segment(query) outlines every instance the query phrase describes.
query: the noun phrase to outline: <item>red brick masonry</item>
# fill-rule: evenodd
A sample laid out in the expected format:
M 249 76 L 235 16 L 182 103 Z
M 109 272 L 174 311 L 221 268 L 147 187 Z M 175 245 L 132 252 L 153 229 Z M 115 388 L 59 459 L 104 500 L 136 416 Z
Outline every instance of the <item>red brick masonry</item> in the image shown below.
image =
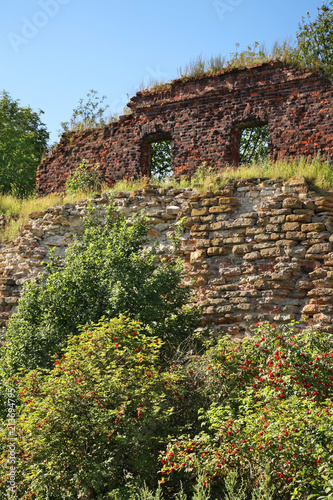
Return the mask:
M 270 133 L 270 157 L 276 159 L 320 154 L 325 156 L 333 154 L 333 88 L 331 82 L 320 74 L 296 69 L 278 62 L 270 62 L 248 69 L 228 70 L 215 75 L 176 80 L 160 89 L 140 92 L 129 101 L 132 114 L 120 117 L 119 121 L 111 124 L 106 127 L 80 133 L 68 133 L 63 136 L 58 147 L 39 167 L 37 178 L 37 191 L 42 194 L 64 190 L 66 180 L 84 158 L 92 164 L 98 163 L 106 181 L 111 185 L 120 178 L 143 174 L 149 175 L 149 143 L 161 140 L 172 139 L 172 165 L 176 175 L 192 175 L 200 164 L 207 161 L 207 166 L 218 167 L 238 164 L 240 135 L 243 128 L 258 125 L 267 125 Z

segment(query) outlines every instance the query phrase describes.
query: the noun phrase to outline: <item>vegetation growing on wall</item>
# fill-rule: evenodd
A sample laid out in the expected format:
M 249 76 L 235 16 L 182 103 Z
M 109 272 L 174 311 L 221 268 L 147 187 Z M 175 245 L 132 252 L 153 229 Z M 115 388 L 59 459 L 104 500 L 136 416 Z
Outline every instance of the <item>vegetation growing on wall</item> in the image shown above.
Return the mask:
M 104 126 L 108 123 L 105 117 L 105 112 L 109 106 L 105 104 L 106 96 L 100 97 L 97 90 L 92 89 L 87 94 L 86 99 L 81 98 L 77 107 L 73 111 L 72 115 L 69 122 L 62 122 L 61 125 L 62 128 L 59 132 L 59 136 L 66 132 L 73 131 L 81 131 Z
M 297 33 L 298 49 L 300 61 L 307 66 L 319 68 L 332 77 L 333 75 L 333 32 L 332 28 L 333 24 L 333 1 L 331 0 L 323 5 L 318 9 L 318 14 L 315 20 L 312 21 L 308 12 L 307 18 L 303 18 Z
M 333 36 L 332 32 L 333 16 L 333 0 L 326 2 L 318 9 L 318 14 L 314 21 L 307 12 L 307 18 L 303 18 L 299 25 L 299 29 L 296 33 L 296 40 L 288 39 L 281 43 L 276 41 L 270 50 L 257 41 L 240 51 L 240 45 L 236 42 L 236 50 L 227 57 L 220 54 L 207 58 L 200 55 L 178 70 L 178 76 L 183 79 L 218 73 L 222 71 L 252 66 L 273 61 L 280 61 L 300 68 L 319 69 L 329 75 L 333 75 Z M 153 82 L 150 88 L 160 90 L 166 85 L 162 82 Z
M 103 180 L 101 173 L 99 171 L 99 164 L 89 165 L 88 161 L 84 159 L 79 165 L 72 173 L 70 177 L 66 180 L 66 193 L 77 193 L 79 192 L 83 194 L 86 193 L 96 192 L 100 191 L 102 186 Z
M 255 162 L 250 164 L 244 164 L 237 169 L 229 169 L 217 170 L 203 165 L 199 166 L 195 175 L 190 179 L 168 177 L 164 178 L 154 178 L 153 182 L 161 186 L 171 186 L 183 188 L 193 188 L 203 191 L 223 187 L 228 179 L 239 178 L 257 178 L 288 179 L 296 175 L 304 176 L 316 190 L 333 190 L 333 173 L 332 162 L 329 158 L 325 160 L 319 157 L 312 159 L 301 158 L 291 161 L 272 162 L 268 160 Z M 38 198 L 33 197 L 26 199 L 21 199 L 11 195 L 0 195 L 0 213 L 9 217 L 14 216 L 0 236 L 0 241 L 7 241 L 15 238 L 22 227 L 27 220 L 30 213 L 44 210 L 50 206 L 62 204 L 78 200 L 93 194 L 86 186 L 83 190 L 68 192 L 64 195 L 54 194 Z M 136 180 L 128 180 L 124 179 L 118 182 L 111 188 L 101 185 L 102 192 L 115 193 L 122 191 L 132 192 L 142 189 L 151 182 L 150 178 L 143 177 Z
M 253 66 L 267 62 L 279 60 L 288 64 L 296 64 L 297 60 L 295 56 L 294 47 L 292 43 L 287 40 L 280 45 L 277 41 L 273 46 L 270 52 L 257 41 L 252 45 L 248 45 L 246 50 L 239 50 L 239 43 L 236 44 L 236 51 L 230 54 L 229 58 L 221 55 L 213 56 L 207 59 L 200 56 L 194 59 L 182 68 L 179 68 L 178 73 L 180 78 L 189 78 L 201 76 L 205 74 L 213 74 L 227 70 Z
M 60 263 L 54 258 L 48 268 L 48 276 L 42 276 L 40 280 L 28 283 L 21 296 L 17 314 L 10 320 L 6 336 L 6 343 L 1 352 L 0 368 L 3 374 L 9 375 L 19 369 L 51 368 L 53 354 L 61 355 L 61 351 L 66 345 L 68 335 L 77 333 L 79 325 L 95 322 L 103 317 L 112 318 L 120 314 L 125 314 L 139 321 L 147 327 L 151 326 L 164 343 L 164 355 L 169 356 L 174 350 L 178 342 L 187 338 L 191 333 L 191 329 L 198 321 L 196 309 L 186 305 L 190 302 L 191 290 L 188 284 L 180 286 L 184 273 L 181 261 L 175 256 L 167 261 L 157 262 L 155 247 L 143 252 L 143 245 L 147 241 L 148 219 L 139 215 L 133 219 L 131 227 L 127 223 L 125 217 L 110 206 L 101 222 L 97 215 L 91 214 L 85 221 L 86 226 L 81 240 L 67 250 L 64 263 Z

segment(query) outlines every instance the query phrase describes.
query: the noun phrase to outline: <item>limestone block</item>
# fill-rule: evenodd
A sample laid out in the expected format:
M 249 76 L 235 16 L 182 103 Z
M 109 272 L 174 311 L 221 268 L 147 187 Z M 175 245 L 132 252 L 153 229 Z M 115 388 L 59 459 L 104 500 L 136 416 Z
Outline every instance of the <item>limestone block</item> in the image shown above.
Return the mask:
M 286 198 L 283 200 L 282 207 L 285 208 L 290 208 L 295 209 L 302 208 L 302 202 L 299 198 L 291 197 L 290 198 Z
M 227 255 L 227 250 L 223 247 L 211 247 L 207 249 L 207 252 L 208 256 L 212 257 L 213 256 L 220 256 Z
M 211 230 L 214 231 L 221 230 L 222 228 L 222 230 L 226 228 L 226 225 L 224 221 L 219 221 L 221 222 L 212 223 L 211 226 Z
M 223 245 L 225 240 L 223 239 L 225 238 L 213 238 L 211 241 L 211 246 L 214 247 L 221 246 Z
M 294 213 L 286 216 L 286 222 L 291 222 L 310 223 L 312 218 L 312 214 L 306 213 L 302 214 L 298 214 Z
M 306 239 L 306 233 L 304 233 L 300 231 L 289 231 L 285 233 L 285 238 L 291 240 L 302 241 Z
M 245 242 L 245 238 L 244 237 L 240 237 L 233 236 L 225 238 L 224 239 L 224 244 L 226 245 L 230 245 L 242 244 Z
M 203 232 L 210 231 L 211 229 L 211 225 L 209 224 L 196 224 L 191 227 L 191 232 Z
M 309 224 L 302 224 L 301 229 L 302 232 L 319 232 L 327 230 L 324 223 L 311 223 Z
M 205 224 L 207 223 L 211 223 L 215 221 L 215 215 L 213 214 L 209 214 L 211 215 L 205 216 L 200 217 L 201 222 Z
M 261 258 L 261 254 L 257 251 L 253 251 L 255 252 L 251 252 L 244 255 L 244 260 L 251 261 L 255 261 L 260 259 Z
M 220 270 L 219 270 L 222 276 L 229 279 L 230 278 L 234 278 L 242 275 L 242 270 L 240 266 L 228 266 L 226 267 L 221 267 Z
M 243 227 L 248 228 L 252 227 L 256 225 L 256 220 L 253 218 L 245 218 L 241 217 L 237 219 L 235 219 L 232 223 L 232 227 L 235 228 L 241 228 Z
M 293 248 L 291 247 L 285 247 L 284 252 L 285 250 L 286 255 L 291 258 L 298 258 L 302 259 L 305 257 L 306 253 L 306 248 L 298 246 L 297 246 Z
M 181 207 L 174 205 L 170 205 L 166 207 L 166 210 L 167 214 L 172 215 L 178 215 L 181 211 Z
M 218 204 L 218 199 L 216 198 L 206 198 L 208 199 L 203 199 L 201 202 L 203 207 L 210 207 L 214 206 Z
M 279 256 L 281 253 L 280 247 L 272 247 L 270 248 L 262 249 L 260 252 L 262 258 L 270 258 Z
M 59 236 L 52 236 L 48 237 L 45 241 L 45 245 L 49 247 L 59 247 L 64 246 L 65 242 L 64 236 L 57 235 Z
M 331 252 L 331 244 L 329 243 L 320 243 L 312 246 L 307 250 L 307 254 L 326 254 L 330 252 Z
M 208 214 L 208 208 L 204 207 L 206 208 L 196 208 L 191 211 L 191 217 L 199 216 L 203 216 Z
M 232 248 L 232 252 L 235 254 L 240 255 L 248 254 L 251 252 L 252 246 L 253 245 L 247 244 L 239 244 L 241 245 L 236 245 Z
M 257 242 L 266 242 L 271 240 L 271 235 L 269 234 L 263 233 L 259 233 L 261 234 L 257 234 L 254 236 L 254 240 Z
M 240 205 L 240 201 L 235 197 L 222 197 L 218 199 L 219 205 L 225 205 L 238 206 Z
M 263 230 L 263 228 L 261 227 L 247 227 L 246 230 L 246 235 L 248 236 L 252 236 L 260 234 L 262 234 Z
M 285 246 L 289 247 L 293 247 L 297 245 L 298 244 L 297 241 L 294 240 L 280 239 L 275 243 L 277 247 L 278 246 L 284 247 Z
M 275 315 L 273 318 L 274 321 L 277 322 L 285 323 L 290 322 L 296 318 L 295 314 L 286 313 L 282 313 L 282 314 Z
M 199 239 L 197 240 L 196 241 L 196 247 L 199 249 L 205 248 L 209 248 L 211 245 L 211 240 L 209 239 Z
M 42 228 L 38 227 L 32 227 L 30 232 L 34 235 L 40 238 L 41 238 L 44 232 Z
M 224 305 L 226 306 L 221 306 L 216 308 L 216 312 L 219 314 L 223 314 L 232 312 L 233 308 L 233 306 L 231 305 Z
M 265 229 L 267 232 L 276 233 L 280 232 L 280 230 L 281 226 L 277 224 L 267 224 L 265 228 Z
M 209 208 L 209 212 L 212 214 L 218 214 L 225 213 L 230 214 L 234 212 L 234 208 L 233 210 L 232 206 L 226 205 L 221 205 L 219 206 L 214 206 Z
M 194 252 L 191 253 L 190 259 L 191 265 L 196 264 L 202 261 L 206 256 L 206 251 L 201 249 L 199 249 Z
M 282 225 L 282 231 L 284 232 L 291 231 L 291 232 L 295 231 L 299 231 L 301 228 L 301 224 L 297 222 L 288 222 Z

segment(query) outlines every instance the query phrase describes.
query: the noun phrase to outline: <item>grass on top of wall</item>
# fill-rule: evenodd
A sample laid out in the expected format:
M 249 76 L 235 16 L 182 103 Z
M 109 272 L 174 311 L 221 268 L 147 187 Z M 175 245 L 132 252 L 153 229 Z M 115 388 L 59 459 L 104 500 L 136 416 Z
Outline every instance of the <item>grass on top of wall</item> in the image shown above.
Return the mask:
M 300 47 L 288 37 L 284 42 L 275 41 L 270 50 L 265 45 L 258 42 L 247 46 L 246 50 L 240 50 L 240 46 L 237 42 L 235 51 L 226 56 L 220 54 L 207 58 L 201 55 L 193 59 L 188 63 L 182 67 L 178 68 L 178 77 L 170 81 L 166 81 L 162 79 L 152 79 L 148 85 L 144 82 L 138 89 L 144 93 L 166 91 L 174 82 L 183 81 L 204 76 L 209 76 L 240 68 L 249 68 L 266 63 L 275 62 L 280 62 L 297 69 L 304 70 L 316 71 L 320 70 L 320 61 L 314 58 L 312 62 L 305 62 L 300 54 Z
M 4 231 L 0 232 L 0 241 L 5 242 L 13 239 L 18 235 L 20 231 L 28 221 L 29 217 L 32 212 L 40 212 L 50 207 L 81 200 L 91 197 L 93 193 L 88 191 L 82 192 L 66 194 L 50 194 L 43 197 L 31 197 L 24 199 L 16 198 L 15 196 L 6 194 L 0 195 L 0 213 L 11 219 Z
M 256 163 L 235 168 L 230 167 L 218 170 L 204 165 L 199 166 L 195 176 L 190 179 L 182 178 L 168 178 L 162 181 L 158 179 L 143 177 L 136 180 L 121 180 L 112 188 L 103 185 L 102 192 L 108 192 L 111 196 L 118 192 L 132 192 L 139 191 L 149 184 L 157 185 L 162 188 L 172 187 L 177 188 L 189 188 L 201 191 L 216 190 L 222 188 L 231 179 L 264 179 L 283 179 L 287 180 L 294 176 L 304 176 L 313 188 L 318 192 L 333 191 L 333 162 L 317 157 L 313 159 L 300 158 L 296 160 L 273 162 Z M 89 191 L 80 192 L 65 194 L 52 194 L 42 197 L 33 197 L 21 200 L 10 195 L 0 195 L 0 213 L 13 218 L 4 230 L 0 234 L 0 241 L 4 242 L 14 239 L 27 222 L 31 213 L 42 211 L 52 206 L 68 203 L 90 198 L 96 193 Z

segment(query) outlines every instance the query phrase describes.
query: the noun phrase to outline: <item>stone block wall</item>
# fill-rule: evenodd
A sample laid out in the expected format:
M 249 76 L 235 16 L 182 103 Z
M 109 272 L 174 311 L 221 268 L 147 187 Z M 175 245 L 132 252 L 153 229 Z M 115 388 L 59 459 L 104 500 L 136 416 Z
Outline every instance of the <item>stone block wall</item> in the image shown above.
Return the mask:
M 206 162 L 208 166 L 219 168 L 228 165 L 238 166 L 240 135 L 245 126 L 267 125 L 270 135 L 269 147 L 270 155 L 273 160 L 320 154 L 326 157 L 333 154 L 333 95 L 331 82 L 320 74 L 307 71 L 301 71 L 278 62 L 262 64 L 253 68 L 225 71 L 215 75 L 177 80 L 159 89 L 138 93 L 128 102 L 133 114 L 121 117 L 119 121 L 104 128 L 78 133 L 65 134 L 54 152 L 40 165 L 37 176 L 37 190 L 40 194 L 63 191 L 66 180 L 84 158 L 91 164 L 99 163 L 101 172 L 110 185 L 121 178 L 150 173 L 149 156 L 147 149 L 152 142 L 170 139 L 172 143 L 172 167 L 176 175 L 191 176 L 200 164 Z
M 150 217 L 150 242 L 157 241 L 159 254 L 168 256 L 172 243 L 168 237 L 182 218 L 186 218 L 181 240 L 180 257 L 184 260 L 188 276 L 195 279 L 195 301 L 202 304 L 204 321 L 221 331 L 241 336 L 260 320 L 281 324 L 296 320 L 304 324 L 310 322 L 316 327 L 333 334 L 333 194 L 320 195 L 310 190 L 304 178 L 298 177 L 288 181 L 260 179 L 231 181 L 221 189 L 204 192 L 188 189 L 161 188 L 149 185 L 142 190 L 131 193 L 117 193 L 114 200 L 121 211 L 129 218 L 136 212 L 143 210 Z M 5 326 L 8 319 L 15 310 L 23 284 L 43 272 L 50 248 L 55 247 L 57 254 L 61 256 L 70 242 L 82 232 L 82 216 L 86 211 L 88 200 L 76 203 L 68 203 L 63 206 L 52 207 L 40 213 L 33 213 L 18 238 L 0 248 L 0 325 Z M 100 208 L 102 217 L 108 195 L 94 197 L 93 203 Z

